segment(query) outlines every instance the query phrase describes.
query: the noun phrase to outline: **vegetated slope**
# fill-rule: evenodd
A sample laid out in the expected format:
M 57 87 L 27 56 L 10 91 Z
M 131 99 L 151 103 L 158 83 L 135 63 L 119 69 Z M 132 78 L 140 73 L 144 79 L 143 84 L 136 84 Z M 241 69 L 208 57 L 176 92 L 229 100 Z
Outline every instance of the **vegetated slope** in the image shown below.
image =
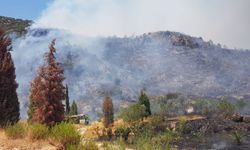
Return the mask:
M 28 27 L 31 25 L 32 21 L 28 20 L 17 19 L 9 17 L 0 16 L 0 28 L 4 30 L 9 33 L 13 33 L 13 32 L 17 34 L 18 35 L 22 35 L 26 33 L 27 32 L 26 29 Z
M 211 42 L 207 42 L 202 39 L 175 32 L 164 31 L 145 34 L 133 37 L 83 38 L 72 35 L 59 30 L 33 29 L 22 39 L 17 39 L 14 45 L 14 59 L 17 65 L 17 79 L 20 84 L 19 91 L 19 96 L 25 99 L 28 94 L 29 83 L 42 60 L 42 55 L 46 49 L 49 42 L 52 38 L 57 38 L 58 57 L 65 69 L 66 81 L 69 84 L 70 98 L 78 100 L 79 108 L 86 113 L 89 112 L 101 112 L 100 106 L 104 95 L 111 95 L 114 100 L 115 107 L 122 101 L 135 101 L 137 95 L 141 89 L 145 88 L 150 96 L 155 96 L 171 92 L 183 93 L 187 95 L 193 95 L 213 97 L 223 95 L 231 96 L 248 95 L 250 90 L 250 51 L 246 50 L 236 50 L 223 48 L 219 45 L 216 45 Z M 29 57 L 25 56 L 29 53 Z

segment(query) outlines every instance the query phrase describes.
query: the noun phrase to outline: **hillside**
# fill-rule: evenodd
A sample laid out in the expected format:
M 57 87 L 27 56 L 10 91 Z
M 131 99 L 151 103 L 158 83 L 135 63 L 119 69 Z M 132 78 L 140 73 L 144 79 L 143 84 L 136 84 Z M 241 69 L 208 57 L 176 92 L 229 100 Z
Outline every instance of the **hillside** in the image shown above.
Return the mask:
M 114 100 L 115 108 L 118 108 L 122 102 L 126 103 L 136 101 L 138 92 L 142 89 L 146 89 L 149 96 L 157 96 L 172 92 L 182 93 L 185 95 L 195 95 L 201 97 L 207 97 L 228 96 L 232 97 L 249 95 L 250 87 L 250 59 L 250 51 L 246 50 L 227 49 L 215 44 L 211 41 L 207 42 L 200 38 L 190 36 L 176 32 L 164 31 L 151 33 L 130 37 L 105 37 L 89 38 L 76 36 L 61 30 L 43 29 L 33 29 L 28 32 L 27 37 L 20 39 L 16 39 L 13 46 L 14 50 L 13 56 L 16 64 L 17 74 L 17 78 L 19 85 L 19 96 L 22 102 L 23 112 L 25 115 L 26 110 L 29 85 L 27 81 L 31 81 L 38 67 L 42 62 L 42 56 L 46 49 L 51 39 L 56 38 L 57 40 L 58 58 L 65 70 L 66 82 L 69 86 L 70 98 L 78 101 L 81 112 L 89 114 L 93 117 L 101 113 L 101 107 L 102 99 L 104 95 L 111 95 Z M 29 57 L 25 56 L 29 53 Z
M 28 20 L 17 19 L 9 17 L 0 16 L 0 28 L 6 31 L 7 32 L 11 32 L 11 33 L 13 32 L 17 34 L 18 35 L 22 35 L 27 32 L 26 28 L 31 25 L 32 21 Z

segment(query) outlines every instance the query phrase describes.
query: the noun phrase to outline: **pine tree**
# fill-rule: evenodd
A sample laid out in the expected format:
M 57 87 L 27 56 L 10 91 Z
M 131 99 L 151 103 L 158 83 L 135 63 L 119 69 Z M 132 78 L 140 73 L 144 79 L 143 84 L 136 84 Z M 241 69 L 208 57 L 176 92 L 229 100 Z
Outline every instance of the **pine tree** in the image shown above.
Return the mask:
M 72 115 L 77 115 L 78 114 L 78 110 L 77 105 L 75 101 L 73 101 L 72 105 L 71 105 L 69 114 Z
M 19 119 L 20 114 L 19 110 L 19 104 L 16 90 L 18 86 L 15 79 L 16 77 L 15 72 L 15 68 L 11 55 L 10 51 L 12 50 L 11 45 L 11 39 L 5 35 L 4 31 L 0 30 L 0 126 L 4 126 L 9 123 L 12 124 L 16 123 Z
M 45 124 L 48 126 L 52 126 L 59 122 L 63 121 L 64 117 L 64 106 L 62 102 L 65 98 L 65 87 L 63 86 L 64 76 L 63 70 L 60 66 L 60 64 L 56 62 L 55 54 L 56 50 L 54 46 L 55 46 L 55 40 L 53 40 L 50 45 L 49 50 L 49 52 L 45 53 L 45 63 L 40 67 L 38 72 L 37 75 L 34 80 L 31 84 L 30 95 L 30 110 L 32 118 L 32 121 L 40 123 Z
M 65 96 L 65 107 L 66 109 L 65 114 L 68 115 L 70 111 L 70 107 L 69 98 L 68 86 L 66 84 L 66 89 L 65 94 L 66 98 Z
M 114 120 L 113 105 L 112 99 L 109 97 L 105 97 L 103 103 L 103 116 L 104 118 L 103 123 L 106 128 L 111 124 L 112 124 Z
M 146 116 L 152 115 L 151 114 L 150 102 L 148 97 L 146 94 L 147 93 L 142 92 L 144 91 L 142 89 L 139 97 L 139 103 L 140 105 L 144 105 L 145 106 Z

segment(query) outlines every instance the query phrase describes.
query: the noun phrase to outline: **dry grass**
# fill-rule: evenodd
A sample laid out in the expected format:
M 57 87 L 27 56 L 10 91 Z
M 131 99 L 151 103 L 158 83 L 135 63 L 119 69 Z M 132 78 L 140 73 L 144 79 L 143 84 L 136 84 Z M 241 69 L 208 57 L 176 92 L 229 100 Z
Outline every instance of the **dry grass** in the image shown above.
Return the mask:
M 17 139 L 11 139 L 7 138 L 5 134 L 3 129 L 0 129 L 0 150 L 18 149 L 25 150 L 35 150 L 33 149 L 40 150 L 56 150 L 57 148 L 49 143 L 48 141 L 42 140 L 36 141 L 32 141 L 27 138 Z

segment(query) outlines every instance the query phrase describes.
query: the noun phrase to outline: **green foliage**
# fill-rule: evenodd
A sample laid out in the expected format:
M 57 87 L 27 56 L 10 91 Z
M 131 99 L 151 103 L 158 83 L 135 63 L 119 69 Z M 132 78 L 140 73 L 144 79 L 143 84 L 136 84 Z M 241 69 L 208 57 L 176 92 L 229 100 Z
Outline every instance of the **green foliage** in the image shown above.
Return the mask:
M 150 101 L 149 100 L 148 96 L 146 94 L 146 92 L 145 94 L 142 90 L 139 96 L 139 103 L 140 105 L 144 105 L 145 106 L 145 110 L 146 114 L 145 116 L 147 116 L 151 115 Z
M 153 144 L 151 140 L 151 138 L 147 137 L 140 137 L 138 138 L 137 138 L 135 142 L 136 150 L 161 150 L 160 146 L 158 145 Z
M 83 150 L 98 150 L 98 146 L 96 145 L 97 144 L 91 141 L 86 141 L 83 145 Z
M 138 104 L 134 104 L 134 105 L 129 106 L 127 109 L 123 110 L 121 114 L 120 115 L 121 118 L 125 121 L 130 122 L 137 121 L 139 120 L 144 118 L 142 117 L 145 117 L 147 113 L 145 111 L 145 106 L 143 105 Z
M 21 123 L 16 123 L 16 124 L 8 126 L 5 128 L 5 134 L 8 138 L 15 139 L 22 138 L 26 136 L 27 127 L 23 124 Z
M 69 115 L 77 115 L 78 113 L 78 109 L 77 105 L 75 101 L 73 101 L 72 106 L 71 104 Z
M 179 140 L 180 138 L 179 134 L 177 132 L 168 130 L 169 131 L 167 131 L 152 138 L 152 142 L 156 145 L 160 145 L 158 146 L 165 148 L 169 146 L 170 143 L 171 145 L 171 143 Z
M 241 145 L 243 141 L 245 135 L 236 131 L 234 131 L 234 132 L 230 134 L 230 137 L 239 145 Z
M 66 150 L 82 150 L 82 149 L 80 145 L 73 145 L 69 144 L 71 145 L 67 145 Z
M 132 130 L 128 127 L 119 127 L 121 128 L 117 128 L 114 132 L 116 138 L 118 139 L 122 138 L 125 142 L 128 140 L 129 135 L 131 131 Z
M 51 131 L 51 136 L 56 142 L 60 143 L 63 147 L 67 147 L 69 145 L 79 145 L 81 138 L 80 134 L 78 132 L 72 124 L 66 123 L 61 123 L 54 126 Z
M 65 97 L 65 113 L 67 116 L 70 112 L 70 108 L 69 97 L 68 87 L 66 84 Z
M 44 139 L 48 136 L 49 132 L 49 130 L 47 126 L 41 124 L 35 123 L 34 124 L 30 124 L 28 127 L 28 136 L 31 140 L 35 140 Z
M 114 142 L 115 148 L 113 146 L 113 149 L 118 150 L 126 150 L 126 145 L 125 141 L 121 139 L 118 139 Z
M 220 101 L 218 105 L 218 108 L 221 113 L 226 117 L 228 117 L 232 115 L 235 111 L 235 105 L 234 105 L 231 103 L 223 99 L 223 100 Z

